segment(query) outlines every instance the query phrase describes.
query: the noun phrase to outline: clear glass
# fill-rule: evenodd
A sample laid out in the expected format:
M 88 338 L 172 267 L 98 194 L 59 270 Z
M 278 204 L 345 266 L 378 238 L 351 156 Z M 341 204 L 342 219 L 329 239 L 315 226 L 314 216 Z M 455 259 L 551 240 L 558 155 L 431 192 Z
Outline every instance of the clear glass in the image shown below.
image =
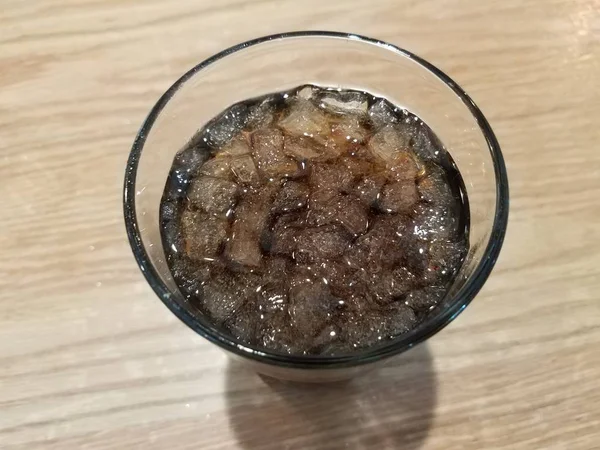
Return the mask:
M 486 119 L 468 95 L 443 72 L 410 52 L 380 41 L 350 34 L 327 32 L 296 32 L 261 38 L 229 48 L 194 67 L 173 84 L 154 106 L 135 139 L 126 170 L 124 192 L 124 209 L 127 232 L 136 259 L 148 282 L 165 305 L 193 330 L 231 353 L 252 364 L 257 371 L 281 378 L 319 381 L 349 377 L 371 367 L 377 362 L 404 351 L 434 334 L 456 317 L 476 295 L 489 275 L 498 256 L 505 233 L 508 215 L 508 184 L 505 166 L 498 143 Z M 352 355 L 335 357 L 282 355 L 247 346 L 226 335 L 206 321 L 187 312 L 185 301 L 173 281 L 166 263 L 161 241 L 158 216 L 159 204 L 173 157 L 206 122 L 236 102 L 309 83 L 323 86 L 359 89 L 389 99 L 392 103 L 406 108 L 420 117 L 434 130 L 454 159 L 465 183 L 470 206 L 470 249 L 464 264 L 443 302 L 426 321 L 412 331 L 384 344 Z

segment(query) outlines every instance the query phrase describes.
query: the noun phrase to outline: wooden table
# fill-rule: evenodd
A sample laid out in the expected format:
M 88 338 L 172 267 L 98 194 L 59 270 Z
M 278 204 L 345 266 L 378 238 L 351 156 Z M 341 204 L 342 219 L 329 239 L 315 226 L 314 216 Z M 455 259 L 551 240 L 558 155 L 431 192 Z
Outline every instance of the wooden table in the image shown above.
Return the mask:
M 223 0 L 219 2 L 4 0 L 0 17 L 0 250 L 0 447 L 10 449 L 331 449 L 337 448 L 466 450 L 473 449 L 600 449 L 600 83 L 600 2 L 596 0 L 550 0 L 325 1 Z M 188 68 L 225 47 L 257 36 L 295 29 L 346 30 L 386 40 L 416 52 L 444 70 L 470 93 L 489 119 L 502 145 L 511 181 L 511 214 L 508 235 L 496 269 L 475 302 L 450 326 L 429 341 L 378 372 L 343 386 L 302 387 L 264 380 L 236 364 L 180 323 L 155 297 L 133 260 L 123 227 L 121 195 L 124 166 L 135 133 L 158 96 Z

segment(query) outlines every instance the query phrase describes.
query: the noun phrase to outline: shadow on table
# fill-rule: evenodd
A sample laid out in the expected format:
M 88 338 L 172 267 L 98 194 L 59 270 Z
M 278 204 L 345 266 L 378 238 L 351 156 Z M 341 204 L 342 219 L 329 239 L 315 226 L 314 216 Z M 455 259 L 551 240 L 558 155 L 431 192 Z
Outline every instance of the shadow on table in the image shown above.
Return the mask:
M 226 378 L 226 405 L 231 428 L 240 446 L 246 450 L 262 449 L 382 449 L 415 450 L 421 447 L 429 431 L 436 402 L 436 385 L 431 356 L 425 343 L 389 361 L 387 365 L 354 380 L 332 384 L 301 384 L 281 381 L 257 375 L 241 363 L 233 361 L 229 363 Z

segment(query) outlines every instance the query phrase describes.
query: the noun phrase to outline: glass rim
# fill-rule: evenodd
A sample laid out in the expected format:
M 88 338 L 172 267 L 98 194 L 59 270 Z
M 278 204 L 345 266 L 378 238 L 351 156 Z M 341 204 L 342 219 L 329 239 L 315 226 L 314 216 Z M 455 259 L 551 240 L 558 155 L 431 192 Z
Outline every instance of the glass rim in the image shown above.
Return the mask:
M 356 366 L 382 360 L 405 351 L 431 337 L 455 319 L 475 297 L 489 276 L 495 264 L 504 240 L 508 220 L 509 196 L 507 172 L 499 144 L 485 116 L 465 91 L 445 73 L 430 63 L 409 51 L 383 41 L 351 33 L 324 31 L 296 31 L 265 36 L 247 41 L 225 49 L 194 66 L 173 83 L 155 104 L 141 126 L 135 138 L 127 162 L 124 184 L 123 201 L 125 225 L 129 241 L 135 258 L 148 283 L 164 304 L 183 322 L 198 334 L 226 350 L 243 357 L 274 365 L 307 369 L 339 368 Z M 423 325 L 397 337 L 387 343 L 364 349 L 348 355 L 326 356 L 287 355 L 244 344 L 222 332 L 207 328 L 190 313 L 173 299 L 172 292 L 161 280 L 144 248 L 136 217 L 135 188 L 138 163 L 147 137 L 161 111 L 182 85 L 198 72 L 228 55 L 268 42 L 311 37 L 331 38 L 357 41 L 389 50 L 399 56 L 409 58 L 435 76 L 454 92 L 470 111 L 485 138 L 493 162 L 496 186 L 496 204 L 492 229 L 486 249 L 471 278 L 453 297 L 453 303 L 425 321 Z

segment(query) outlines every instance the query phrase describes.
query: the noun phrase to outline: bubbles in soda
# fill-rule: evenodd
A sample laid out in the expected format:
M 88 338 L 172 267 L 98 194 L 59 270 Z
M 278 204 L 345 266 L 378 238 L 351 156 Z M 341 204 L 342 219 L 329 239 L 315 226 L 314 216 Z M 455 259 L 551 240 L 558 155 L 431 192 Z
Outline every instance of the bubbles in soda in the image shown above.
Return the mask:
M 161 202 L 161 231 L 169 267 L 190 311 L 203 315 L 213 324 L 245 344 L 294 355 L 346 354 L 388 341 L 419 326 L 441 302 L 467 255 L 469 223 L 468 203 L 462 179 L 451 158 L 431 129 L 412 113 L 365 92 L 325 88 L 309 85 L 234 104 L 199 131 L 175 157 Z

